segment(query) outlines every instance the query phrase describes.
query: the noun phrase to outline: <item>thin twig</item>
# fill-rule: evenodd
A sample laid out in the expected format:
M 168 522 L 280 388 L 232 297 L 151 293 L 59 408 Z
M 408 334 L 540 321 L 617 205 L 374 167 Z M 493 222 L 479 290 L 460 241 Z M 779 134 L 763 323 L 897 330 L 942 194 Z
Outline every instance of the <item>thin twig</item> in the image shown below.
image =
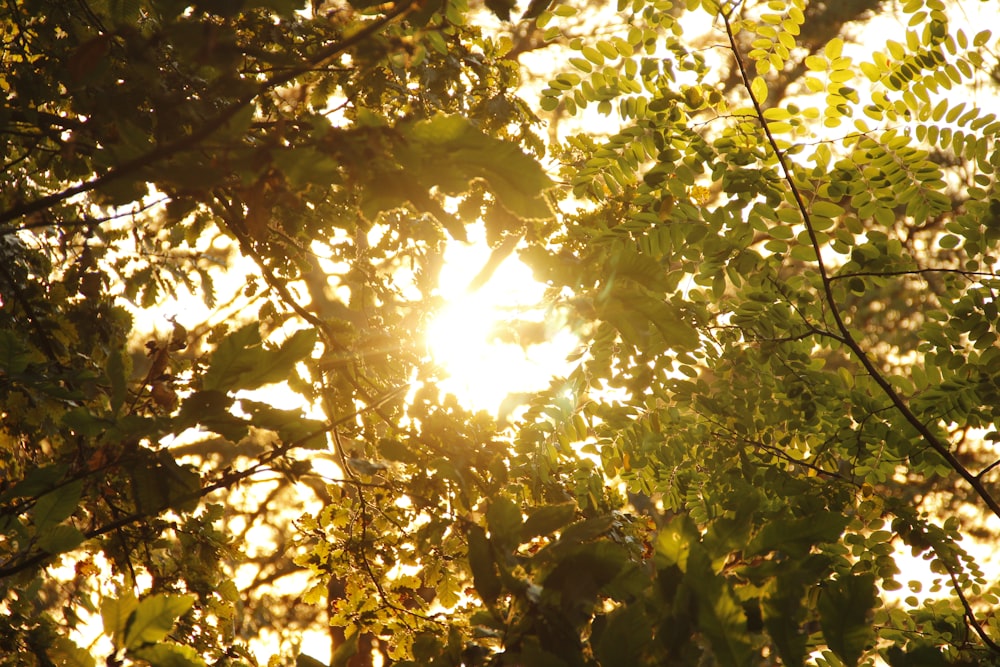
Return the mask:
M 979 472 L 977 475 L 978 478 L 981 478 L 997 466 L 1000 465 L 1000 459 L 998 459 Z
M 971 605 L 962 590 L 952 565 L 938 553 L 938 562 L 942 563 L 946 569 L 952 582 L 953 588 L 963 607 L 965 616 L 975 632 L 986 645 L 995 652 L 1000 653 L 1000 645 L 990 638 L 977 619 Z
M 917 275 L 937 273 L 948 273 L 962 276 L 970 280 L 982 278 L 1000 278 L 1000 274 L 989 272 L 969 271 L 951 268 L 923 268 L 919 269 L 884 271 L 862 271 L 842 273 L 829 277 L 830 282 L 855 277 L 894 277 L 906 275 Z

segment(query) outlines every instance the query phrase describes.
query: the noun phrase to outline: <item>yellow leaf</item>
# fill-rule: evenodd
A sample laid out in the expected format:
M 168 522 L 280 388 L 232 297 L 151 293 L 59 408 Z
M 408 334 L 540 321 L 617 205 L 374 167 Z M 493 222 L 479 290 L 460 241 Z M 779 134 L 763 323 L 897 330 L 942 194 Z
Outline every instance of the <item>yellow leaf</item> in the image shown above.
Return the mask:
M 834 38 L 829 41 L 824 49 L 824 53 L 829 61 L 839 57 L 840 57 L 844 44 L 843 40 L 840 38 Z

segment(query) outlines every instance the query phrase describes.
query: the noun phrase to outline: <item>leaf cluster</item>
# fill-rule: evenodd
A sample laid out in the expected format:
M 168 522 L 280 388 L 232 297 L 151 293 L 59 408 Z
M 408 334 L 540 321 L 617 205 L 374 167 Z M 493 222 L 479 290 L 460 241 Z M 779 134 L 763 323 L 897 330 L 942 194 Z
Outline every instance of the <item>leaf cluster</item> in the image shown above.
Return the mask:
M 485 35 L 482 18 L 464 3 L 335 3 L 22 0 L 3 16 L 0 223 L 0 566 L 0 664 L 255 664 L 249 643 L 269 632 L 293 645 L 306 628 L 326 627 L 338 664 L 493 665 L 993 664 L 998 661 L 997 594 L 968 541 L 996 537 L 989 521 L 1000 515 L 993 450 L 1000 399 L 996 258 L 1000 224 L 998 121 L 969 92 L 991 84 L 991 34 L 958 27 L 940 0 L 911 0 L 897 8 L 905 26 L 879 50 L 862 51 L 841 28 L 873 3 L 836 13 L 831 3 L 629 0 L 593 40 L 569 34 L 566 67 L 541 90 L 537 113 L 617 116 L 608 133 L 578 132 L 545 146 L 532 105 L 517 97 L 518 73 L 505 42 Z M 504 426 L 439 391 L 420 336 L 441 303 L 437 290 L 444 250 L 480 219 L 493 246 L 518 249 L 582 343 L 570 368 Z M 553 41 L 575 8 L 534 4 L 526 11 Z M 142 317 L 163 304 L 180 309 L 166 335 L 143 331 Z M 103 623 L 102 656 L 78 644 L 83 626 Z M 705 42 L 685 33 L 694 18 L 716 26 Z M 924 568 L 923 578 L 904 572 L 904 554 Z M 557 164 L 558 182 L 539 163 L 545 153 Z M 486 4 L 502 20 L 512 5 Z

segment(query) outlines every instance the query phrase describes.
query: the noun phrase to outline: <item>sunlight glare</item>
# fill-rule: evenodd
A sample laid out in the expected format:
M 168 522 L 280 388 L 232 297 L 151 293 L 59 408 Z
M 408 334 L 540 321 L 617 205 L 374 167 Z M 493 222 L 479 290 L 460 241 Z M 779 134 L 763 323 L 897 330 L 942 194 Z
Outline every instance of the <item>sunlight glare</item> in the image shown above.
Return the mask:
M 534 278 L 529 268 L 513 254 L 505 259 L 488 282 L 475 292 L 469 293 L 466 287 L 487 262 L 491 251 L 485 241 L 450 248 L 442 272 L 439 292 L 449 303 L 428 326 L 427 342 L 429 354 L 443 369 L 448 377 L 439 384 L 446 391 L 455 395 L 467 407 L 495 413 L 508 395 L 540 390 L 547 387 L 551 378 L 568 371 L 567 355 L 579 344 L 577 337 L 561 326 L 557 316 L 540 306 L 545 287 Z M 518 320 L 544 333 L 544 340 L 526 339 L 519 344 L 499 332 Z

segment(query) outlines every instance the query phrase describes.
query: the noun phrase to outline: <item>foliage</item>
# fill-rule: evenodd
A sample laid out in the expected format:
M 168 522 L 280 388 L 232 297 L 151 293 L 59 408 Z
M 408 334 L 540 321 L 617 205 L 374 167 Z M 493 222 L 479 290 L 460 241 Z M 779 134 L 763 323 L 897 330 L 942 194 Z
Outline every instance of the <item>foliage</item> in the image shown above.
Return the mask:
M 517 74 L 466 19 L 463 4 L 330 4 L 303 9 L 297 2 L 26 2 L 6 3 L 2 62 L 4 157 L 0 240 L 0 388 L 3 533 L 0 561 L 5 614 L 0 652 L 8 664 L 94 663 L 70 636 L 100 614 L 114 653 L 108 659 L 168 664 L 253 661 L 245 642 L 265 631 L 293 639 L 321 610 L 301 612 L 300 590 L 266 585 L 294 573 L 291 520 L 304 503 L 331 499 L 309 456 L 329 459 L 328 437 L 378 433 L 375 413 L 392 423 L 412 368 L 423 353 L 408 333 L 431 309 L 446 233 L 462 239 L 465 230 L 451 206 L 491 216 L 494 234 L 523 233 L 531 220 L 552 215 L 541 193 L 551 182 L 531 154 L 541 149 L 527 107 L 510 93 Z M 272 405 L 248 391 L 286 382 L 318 416 Z M 188 299 L 166 336 L 150 333 L 145 310 Z M 235 291 L 222 270 L 238 255 L 257 265 Z M 240 541 L 269 527 L 276 554 Z M 153 603 L 161 606 L 155 633 L 134 634 Z M 247 565 L 258 570 L 249 587 L 239 592 L 231 580 Z M 415 295 L 396 283 L 403 265 L 415 270 Z M 213 312 L 190 302 L 192 291 Z M 52 567 L 75 563 L 75 573 Z
M 564 176 L 576 197 L 592 203 L 568 219 L 557 264 L 535 250 L 528 256 L 564 300 L 590 344 L 570 384 L 584 398 L 612 389 L 616 400 L 583 400 L 579 407 L 606 473 L 663 505 L 659 531 L 653 582 L 674 566 L 671 593 L 697 600 L 676 639 L 676 615 L 629 664 L 695 660 L 690 652 L 710 651 L 721 664 L 750 664 L 774 654 L 789 665 L 822 660 L 853 664 L 879 656 L 896 665 L 996 661 L 995 628 L 987 621 L 996 593 L 958 541 L 965 527 L 958 518 L 935 515 L 931 506 L 971 502 L 988 514 L 998 515 L 990 456 L 995 424 L 995 318 L 984 312 L 996 286 L 990 207 L 996 210 L 997 118 L 947 94 L 983 72 L 988 31 L 971 36 L 952 28 L 936 3 L 907 3 L 905 40 L 887 42 L 887 52 L 849 56 L 840 36 L 806 56 L 801 92 L 774 100 L 769 94 L 793 68 L 806 4 L 775 2 L 763 7 L 711 7 L 743 92 L 738 98 L 720 95 L 716 65 L 687 41 L 669 2 L 620 4 L 636 18 L 621 37 L 578 46 L 572 71 L 556 76 L 543 93 L 542 106 L 617 110 L 623 127 L 603 142 L 583 134 L 567 139 Z M 893 594 L 905 585 L 894 554 L 902 546 L 927 561 L 949 603 Z M 962 318 L 952 308 L 971 299 L 977 328 L 942 339 L 941 332 Z M 679 599 L 641 599 L 643 617 L 658 617 Z M 947 639 L 928 627 L 930 607 L 951 620 Z M 610 596 L 623 617 L 637 600 Z M 685 570 L 685 553 L 709 564 L 701 570 Z M 591 632 L 602 614 L 595 603 Z
M 519 43 L 484 35 L 487 18 L 459 2 L 325 3 L 11 0 L 6 6 L 0 115 L 4 171 L 0 200 L 0 571 L 2 664 L 255 664 L 248 642 L 266 634 L 294 643 L 305 629 L 329 625 L 335 665 L 372 665 L 374 652 L 399 665 L 992 664 L 1000 662 L 997 591 L 971 554 L 971 537 L 995 538 L 1000 360 L 995 297 L 1000 220 L 998 121 L 970 92 L 994 84 L 991 35 L 956 28 L 939 0 L 907 1 L 896 10 L 907 27 L 881 51 L 856 48 L 848 27 L 882 3 L 630 1 L 592 38 L 579 38 L 576 6 L 530 3 Z M 514 242 L 582 343 L 571 372 L 534 396 L 508 428 L 440 391 L 420 337 L 441 302 L 436 290 L 444 248 L 479 218 L 498 252 Z M 539 113 L 565 118 L 591 107 L 618 120 L 608 133 L 580 132 L 546 147 L 531 105 L 516 97 L 516 55 L 535 47 L 537 31 L 573 52 L 536 101 Z M 184 303 L 166 335 L 147 333 L 148 313 Z M 927 568 L 927 583 L 900 568 L 907 552 Z M 714 24 L 704 41 L 685 33 L 698 18 Z M 547 150 L 561 171 L 556 182 L 539 165 Z M 86 646 L 81 632 L 98 624 L 106 639 Z M 516 6 L 492 1 L 487 8 L 507 20 Z M 280 386 L 292 404 L 260 391 Z

